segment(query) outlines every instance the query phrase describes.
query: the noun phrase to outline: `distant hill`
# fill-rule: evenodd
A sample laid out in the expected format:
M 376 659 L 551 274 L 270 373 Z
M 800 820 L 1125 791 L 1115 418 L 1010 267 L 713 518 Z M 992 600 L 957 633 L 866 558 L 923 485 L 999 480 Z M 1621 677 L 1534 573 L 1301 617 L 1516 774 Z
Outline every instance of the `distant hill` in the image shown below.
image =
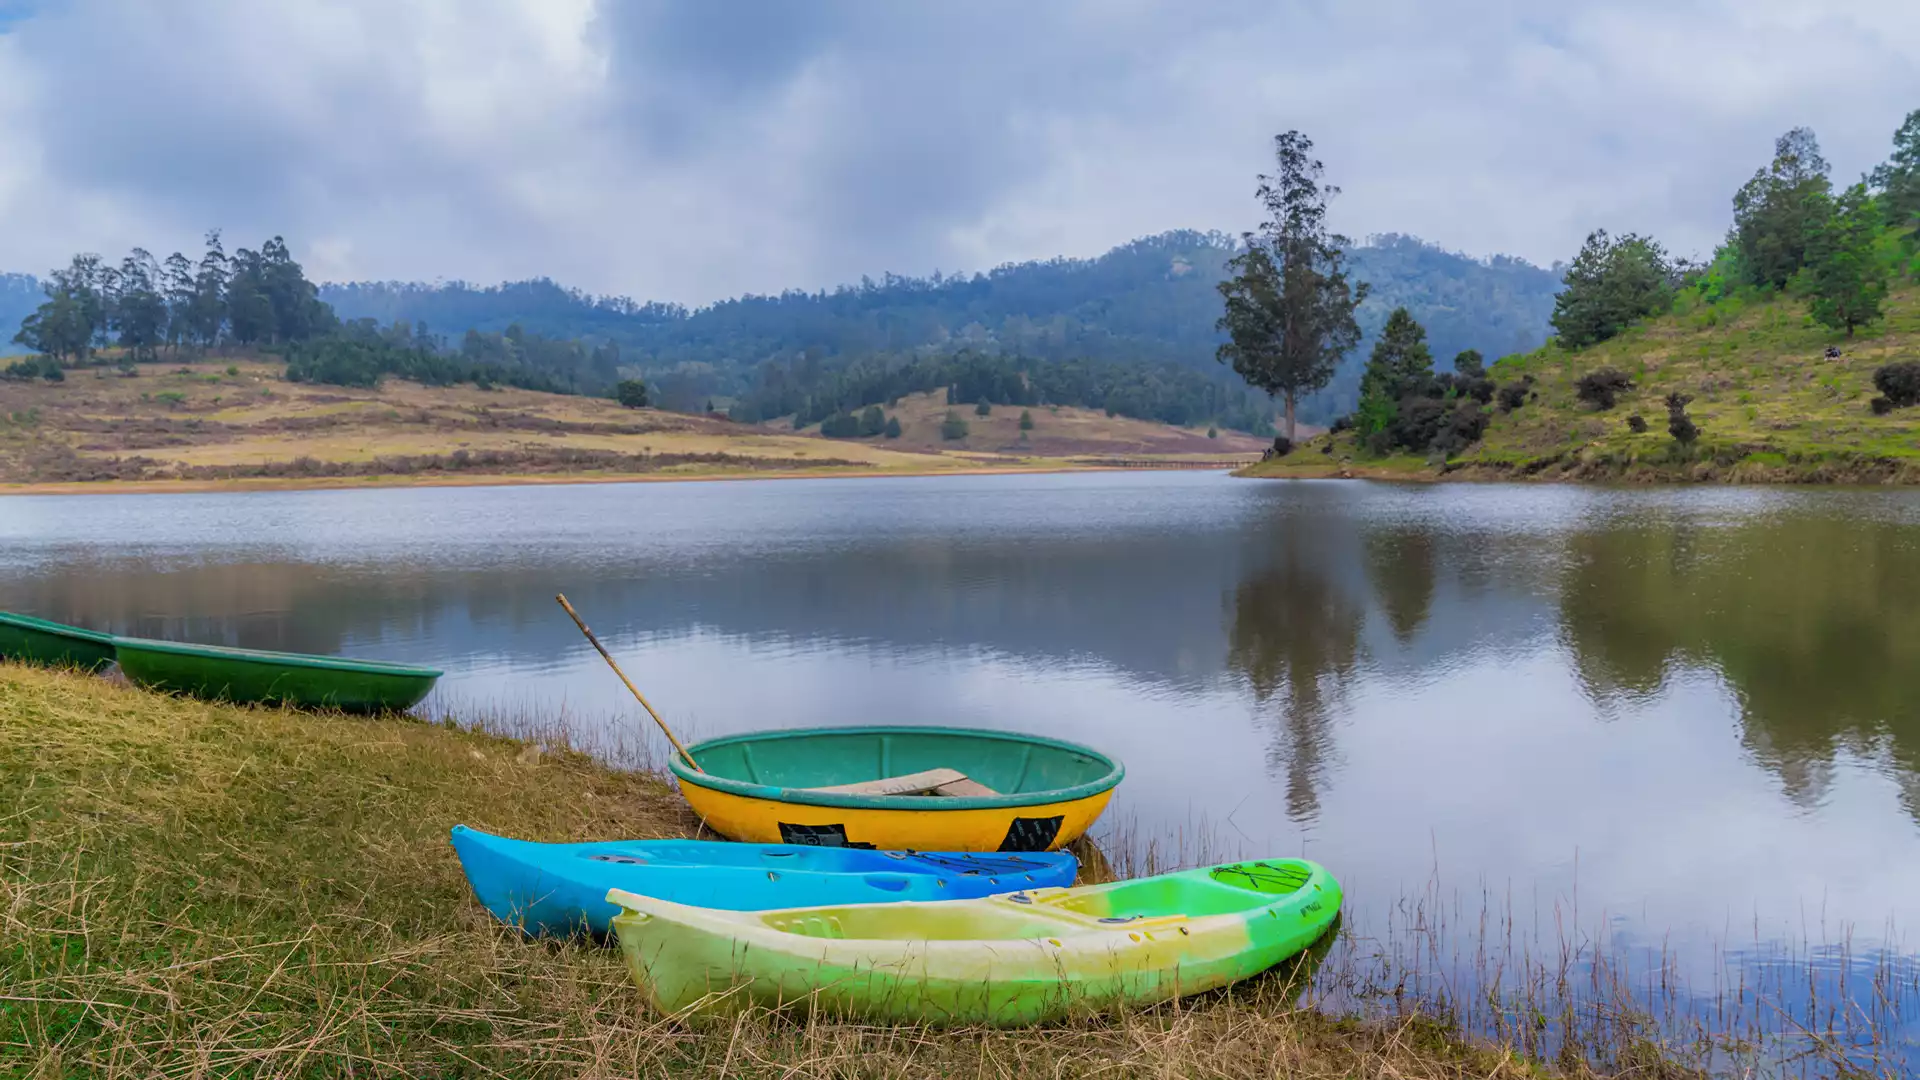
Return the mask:
M 434 332 L 457 337 L 468 329 L 500 331 L 512 324 L 550 337 L 610 340 L 621 346 L 621 363 L 654 373 L 674 373 L 682 397 L 731 396 L 747 387 L 761 361 L 807 357 L 818 360 L 967 349 L 1055 360 L 1080 359 L 1187 366 L 1230 381 L 1234 377 L 1214 360 L 1220 300 L 1215 289 L 1236 242 L 1225 234 L 1177 231 L 1140 239 L 1091 259 L 1056 259 L 1008 265 L 981 274 L 908 278 L 891 275 L 824 292 L 739 297 L 697 309 L 589 295 L 543 279 L 483 287 L 467 284 L 353 283 L 322 286 L 321 295 L 342 317 L 425 322 Z M 1393 307 L 1405 304 L 1428 329 L 1435 354 L 1442 362 L 1471 347 L 1492 357 L 1533 348 L 1545 341 L 1559 273 L 1504 256 L 1480 261 L 1404 236 L 1388 234 L 1351 249 L 1351 268 L 1374 289 L 1360 316 L 1370 336 Z M 1322 422 L 1353 407 L 1368 341 L 1349 358 L 1329 389 L 1304 405 L 1302 419 Z

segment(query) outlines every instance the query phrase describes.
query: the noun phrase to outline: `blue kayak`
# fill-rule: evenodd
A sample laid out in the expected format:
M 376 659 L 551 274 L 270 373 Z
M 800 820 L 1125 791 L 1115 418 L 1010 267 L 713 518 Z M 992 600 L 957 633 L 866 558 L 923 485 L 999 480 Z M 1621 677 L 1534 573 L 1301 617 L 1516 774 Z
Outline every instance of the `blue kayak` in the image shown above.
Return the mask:
M 686 905 L 731 910 L 748 910 L 886 902 L 977 898 L 1038 887 L 1071 886 L 1079 866 L 1069 853 L 927 853 L 814 846 L 683 840 L 641 840 L 554 844 L 508 839 L 456 824 L 450 838 L 479 900 L 497 917 L 534 935 L 576 933 L 582 926 L 602 937 L 620 908 L 604 898 L 614 888 Z

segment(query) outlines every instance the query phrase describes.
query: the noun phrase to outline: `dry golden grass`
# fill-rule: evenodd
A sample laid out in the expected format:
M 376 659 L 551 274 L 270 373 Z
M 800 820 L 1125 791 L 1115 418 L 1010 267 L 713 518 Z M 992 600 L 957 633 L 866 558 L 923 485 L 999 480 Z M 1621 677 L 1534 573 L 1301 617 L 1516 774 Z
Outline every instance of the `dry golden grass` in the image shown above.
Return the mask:
M 831 471 L 912 474 L 1000 468 L 1068 468 L 1068 457 L 1251 456 L 1260 441 L 1224 432 L 1211 441 L 1200 433 L 1083 410 L 1035 410 L 1036 428 L 1021 441 L 1016 410 L 999 409 L 988 419 L 966 414 L 975 433 L 961 442 L 942 441 L 937 428 L 946 408 L 927 394 L 903 402 L 897 411 L 908 431 L 900 440 L 828 440 L 785 424 L 741 425 L 705 417 L 623 408 L 611 401 L 510 389 L 430 388 L 390 379 L 376 390 L 286 383 L 278 362 L 217 358 L 196 363 L 143 365 L 134 379 L 108 368 L 73 370 L 64 383 L 0 382 L 0 484 L 61 484 L 110 482 L 214 484 L 264 480 L 301 485 L 346 478 L 358 483 L 513 476 L 559 478 L 748 474 Z
M 1190 429 L 1108 415 L 1101 411 L 1071 407 L 994 406 L 987 417 L 978 416 L 972 404 L 947 406 L 943 392 L 907 395 L 888 413 L 902 421 L 902 437 L 883 444 L 910 450 L 974 455 L 1061 458 L 1092 456 L 1187 457 L 1246 457 L 1259 455 L 1270 441 L 1238 432 L 1220 430 L 1209 440 L 1206 427 Z M 968 423 L 966 439 L 950 441 L 941 437 L 941 423 L 950 409 Z M 1023 440 L 1018 421 L 1023 411 L 1031 415 L 1034 424 Z
M 0 1075 L 32 1077 L 861 1077 L 1524 1077 L 1540 1072 L 1509 1054 L 1471 1048 L 1419 1020 L 1382 1026 L 1337 1021 L 1294 1005 L 1297 989 L 1284 972 L 1196 1001 L 1094 1023 L 1026 1031 L 900 1029 L 758 1014 L 719 1029 L 683 1027 L 646 1014 L 615 951 L 582 943 L 527 942 L 496 927 L 469 894 L 445 833 L 456 822 L 544 840 L 683 834 L 696 825 L 675 795 L 653 775 L 616 772 L 580 754 L 402 718 L 364 719 L 238 708 L 171 699 L 81 676 L 0 665 Z

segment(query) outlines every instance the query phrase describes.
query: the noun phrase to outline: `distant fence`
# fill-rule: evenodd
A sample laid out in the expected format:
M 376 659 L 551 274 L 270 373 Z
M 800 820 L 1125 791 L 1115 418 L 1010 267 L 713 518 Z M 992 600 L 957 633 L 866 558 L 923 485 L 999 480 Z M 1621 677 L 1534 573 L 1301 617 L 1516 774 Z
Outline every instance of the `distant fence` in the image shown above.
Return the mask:
M 1255 457 L 1244 458 L 1199 460 L 1185 459 L 1145 458 L 1072 458 L 1074 464 L 1093 467 L 1123 469 L 1166 469 L 1233 470 L 1256 464 L 1262 459 Z

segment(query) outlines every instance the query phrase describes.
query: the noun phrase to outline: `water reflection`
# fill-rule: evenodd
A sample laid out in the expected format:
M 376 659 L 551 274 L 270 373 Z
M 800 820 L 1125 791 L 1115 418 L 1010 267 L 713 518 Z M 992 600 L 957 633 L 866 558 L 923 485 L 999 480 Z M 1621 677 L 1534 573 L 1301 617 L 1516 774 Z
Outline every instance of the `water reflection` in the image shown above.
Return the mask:
M 1800 806 L 1816 806 L 1831 785 L 1836 753 L 1880 761 L 1901 777 L 1911 812 L 1914 769 L 1920 766 L 1920 612 L 1920 551 L 1913 526 L 1794 513 L 1740 524 L 1705 527 L 1693 523 L 1637 524 L 1574 533 L 1561 606 L 1562 623 L 1587 691 L 1602 701 L 1619 694 L 1654 696 L 1676 669 L 1701 668 L 1717 672 L 1737 704 L 1744 744 L 1756 760 L 1778 776 L 1784 792 Z
M 1376 529 L 1369 532 L 1365 542 L 1369 575 L 1383 611 L 1397 641 L 1406 645 L 1427 620 L 1434 600 L 1436 581 L 1435 537 L 1426 530 Z
M 1269 709 L 1278 728 L 1279 742 L 1270 758 L 1284 778 L 1286 813 L 1295 821 L 1311 821 L 1319 811 L 1318 787 L 1333 749 L 1329 720 L 1358 667 L 1364 608 L 1325 572 L 1324 554 L 1313 551 L 1311 541 L 1290 543 L 1276 561 L 1237 586 L 1233 593 L 1227 652 L 1227 664 L 1245 678 L 1257 703 Z

